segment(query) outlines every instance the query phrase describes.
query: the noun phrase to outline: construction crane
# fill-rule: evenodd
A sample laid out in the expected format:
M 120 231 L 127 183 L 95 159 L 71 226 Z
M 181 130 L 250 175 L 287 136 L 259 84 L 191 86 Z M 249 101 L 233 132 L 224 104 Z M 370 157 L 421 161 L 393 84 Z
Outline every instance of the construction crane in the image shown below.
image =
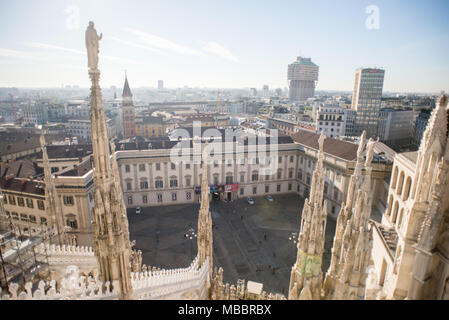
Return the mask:
M 12 109 L 10 110 L 12 110 L 14 122 L 16 122 L 17 119 L 16 114 L 14 103 L 14 97 L 10 92 L 9 95 L 11 99 L 11 103 Z

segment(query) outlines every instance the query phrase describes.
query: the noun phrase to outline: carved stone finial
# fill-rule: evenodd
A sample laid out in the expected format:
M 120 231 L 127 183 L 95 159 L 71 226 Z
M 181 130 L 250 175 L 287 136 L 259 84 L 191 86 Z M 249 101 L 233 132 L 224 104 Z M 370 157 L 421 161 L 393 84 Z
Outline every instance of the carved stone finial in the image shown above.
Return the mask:
M 442 107 L 446 107 L 447 106 L 448 98 L 446 94 L 443 94 L 443 95 L 439 97 L 438 102 Z

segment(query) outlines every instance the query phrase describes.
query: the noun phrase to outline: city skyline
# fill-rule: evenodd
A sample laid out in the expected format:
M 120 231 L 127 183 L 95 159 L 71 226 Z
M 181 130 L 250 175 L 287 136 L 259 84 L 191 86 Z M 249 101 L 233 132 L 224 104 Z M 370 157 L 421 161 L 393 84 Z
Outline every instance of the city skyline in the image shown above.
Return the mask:
M 84 74 L 87 67 L 84 52 L 84 29 L 90 19 L 95 21 L 97 32 L 105 34 L 101 44 L 100 63 L 104 71 L 101 82 L 104 87 L 114 86 L 121 87 L 126 69 L 133 87 L 157 87 L 157 81 L 163 79 L 166 88 L 184 87 L 261 88 L 266 83 L 271 89 L 287 87 L 287 66 L 298 56 L 310 57 L 320 68 L 320 77 L 316 90 L 351 91 L 354 80 L 354 71 L 361 67 L 380 67 L 386 70 L 384 92 L 438 92 L 449 89 L 449 81 L 442 76 L 449 70 L 444 54 L 449 49 L 446 31 L 448 24 L 443 13 L 449 8 L 445 1 L 433 1 L 432 7 L 415 1 L 367 1 L 347 2 L 341 5 L 326 0 L 314 5 L 308 2 L 255 3 L 239 4 L 238 12 L 234 10 L 235 4 L 208 3 L 200 1 L 193 4 L 180 2 L 149 3 L 133 2 L 122 8 L 120 1 L 100 1 L 90 4 L 85 1 L 40 2 L 38 8 L 29 1 L 0 5 L 3 14 L 0 25 L 4 31 L 0 37 L 0 64 L 3 70 L 0 85 L 4 87 L 60 87 L 66 85 L 88 86 Z M 369 29 L 366 24 L 373 13 L 368 10 L 371 5 L 379 9 L 379 25 Z

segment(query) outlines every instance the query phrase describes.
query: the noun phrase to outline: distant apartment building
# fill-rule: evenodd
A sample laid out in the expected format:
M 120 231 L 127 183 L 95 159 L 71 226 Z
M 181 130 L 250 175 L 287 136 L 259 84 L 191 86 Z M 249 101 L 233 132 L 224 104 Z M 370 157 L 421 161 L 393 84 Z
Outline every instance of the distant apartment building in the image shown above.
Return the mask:
M 163 90 L 164 88 L 164 84 L 163 80 L 158 80 L 158 90 Z
M 166 125 L 163 117 L 152 117 L 150 116 L 146 117 L 142 117 L 136 116 L 136 136 L 149 137 L 158 137 L 166 135 Z
M 333 138 L 338 138 L 345 135 L 346 119 L 344 111 L 340 106 L 336 105 L 331 105 L 321 104 L 317 111 L 316 118 L 316 133 L 320 134 L 322 132 L 327 136 Z
M 318 79 L 319 66 L 312 62 L 310 58 L 297 57 L 297 60 L 291 64 L 288 65 L 288 71 L 287 78 L 289 85 L 289 95 L 290 101 L 304 101 L 314 96 L 316 86 Z
M 66 113 L 69 118 L 86 118 L 90 117 L 90 106 L 89 102 L 82 100 L 72 100 L 67 102 L 66 107 Z
M 381 105 L 382 94 L 385 72 L 383 69 L 367 68 L 360 68 L 355 73 L 354 89 L 352 99 L 352 109 L 357 111 L 356 128 L 356 135 L 360 135 L 364 129 L 368 137 L 376 137 L 377 133 L 378 122 Z
M 23 122 L 27 124 L 33 124 L 35 125 L 44 124 L 47 122 L 48 118 L 47 106 L 45 104 L 41 103 L 30 103 L 25 105 L 22 109 L 23 117 Z
M 389 108 L 380 109 L 379 118 L 378 131 L 378 135 L 381 141 L 388 145 L 399 145 L 397 144 L 405 145 L 410 144 L 413 134 L 413 125 L 415 121 L 416 116 L 416 112 L 412 110 L 397 110 Z
M 431 114 L 431 109 L 423 109 L 423 111 L 422 109 L 417 117 L 416 117 L 413 129 L 412 144 L 416 146 L 419 146 L 428 122 Z
M 84 142 L 91 142 L 91 120 L 88 118 L 82 118 L 80 119 L 69 119 L 67 123 L 66 131 L 69 135 L 77 137 L 83 139 Z M 111 119 L 107 119 L 106 122 L 109 137 L 114 137 L 116 134 L 114 124 Z

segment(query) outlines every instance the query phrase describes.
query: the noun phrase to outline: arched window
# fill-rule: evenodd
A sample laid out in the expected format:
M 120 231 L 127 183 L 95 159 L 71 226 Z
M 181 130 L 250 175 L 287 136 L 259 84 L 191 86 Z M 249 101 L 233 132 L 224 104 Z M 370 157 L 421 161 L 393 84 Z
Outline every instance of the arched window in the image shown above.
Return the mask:
M 389 216 L 391 215 L 391 213 L 393 202 L 393 195 L 390 195 L 388 202 L 386 215 Z
M 404 173 L 405 172 L 401 171 L 398 182 L 397 187 L 397 195 L 401 195 L 403 189 L 404 179 Z
M 397 179 L 398 171 L 398 167 L 396 166 L 393 171 L 392 179 L 391 184 L 391 188 L 394 189 L 396 188 Z
M 394 225 L 396 222 L 398 212 L 399 208 L 399 204 L 397 200 L 394 204 L 392 217 L 391 220 Z
M 402 200 L 405 201 L 409 198 L 410 194 L 412 181 L 410 177 L 407 177 L 404 190 L 402 197 Z
M 403 207 L 400 211 L 398 219 L 397 226 L 396 224 L 397 229 L 400 229 L 402 222 L 404 212 L 404 208 Z

